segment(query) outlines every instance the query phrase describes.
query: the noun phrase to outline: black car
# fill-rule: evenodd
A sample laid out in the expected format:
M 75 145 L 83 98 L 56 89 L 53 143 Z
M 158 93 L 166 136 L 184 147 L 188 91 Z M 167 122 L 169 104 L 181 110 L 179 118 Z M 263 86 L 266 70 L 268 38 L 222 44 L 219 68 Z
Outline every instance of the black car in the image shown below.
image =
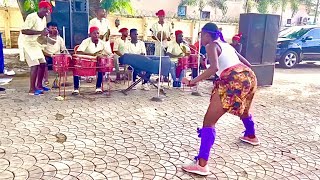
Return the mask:
M 285 29 L 279 33 L 276 55 L 276 59 L 283 68 L 292 68 L 299 63 L 303 61 L 320 61 L 320 27 L 312 26 L 295 26 L 297 27 L 292 27 Z

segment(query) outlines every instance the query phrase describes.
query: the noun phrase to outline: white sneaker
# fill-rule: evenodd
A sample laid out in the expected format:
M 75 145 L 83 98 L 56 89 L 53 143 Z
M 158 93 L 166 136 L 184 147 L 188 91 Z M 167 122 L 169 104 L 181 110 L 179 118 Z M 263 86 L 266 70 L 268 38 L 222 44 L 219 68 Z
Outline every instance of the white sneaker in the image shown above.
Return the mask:
M 148 84 L 146 83 L 147 84 L 142 84 L 141 89 L 146 91 L 150 91 L 150 88 Z
M 4 72 L 4 74 L 8 76 L 12 76 L 16 74 L 15 73 L 13 70 L 9 70 L 5 69 Z
M 98 94 L 101 94 L 103 92 L 101 88 L 96 88 L 95 92 Z

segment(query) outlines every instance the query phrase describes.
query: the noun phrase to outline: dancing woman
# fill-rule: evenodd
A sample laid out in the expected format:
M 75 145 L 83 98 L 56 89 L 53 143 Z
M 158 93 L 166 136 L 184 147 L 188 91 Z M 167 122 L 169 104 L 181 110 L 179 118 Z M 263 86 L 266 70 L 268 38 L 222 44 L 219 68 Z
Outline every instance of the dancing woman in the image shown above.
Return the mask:
M 210 103 L 204 119 L 202 129 L 198 129 L 199 137 L 201 137 L 201 143 L 199 153 L 196 157 L 194 163 L 182 166 L 182 169 L 189 172 L 201 175 L 208 175 L 210 172 L 207 164 L 209 159 L 210 151 L 214 143 L 216 134 L 215 125 L 221 116 L 227 112 L 240 117 L 245 127 L 244 135 L 239 139 L 242 141 L 254 145 L 259 145 L 260 143 L 255 134 L 254 122 L 252 116 L 249 111 L 257 86 L 257 82 L 255 74 L 250 68 L 250 64 L 246 59 L 236 52 L 234 48 L 224 41 L 223 37 L 216 24 L 212 23 L 208 23 L 202 28 L 201 35 L 201 43 L 206 46 L 207 55 L 210 62 L 210 67 L 199 76 L 192 80 L 184 78 L 182 82 L 187 85 L 192 86 L 216 73 L 220 78 L 215 82 L 215 86 L 212 92 Z

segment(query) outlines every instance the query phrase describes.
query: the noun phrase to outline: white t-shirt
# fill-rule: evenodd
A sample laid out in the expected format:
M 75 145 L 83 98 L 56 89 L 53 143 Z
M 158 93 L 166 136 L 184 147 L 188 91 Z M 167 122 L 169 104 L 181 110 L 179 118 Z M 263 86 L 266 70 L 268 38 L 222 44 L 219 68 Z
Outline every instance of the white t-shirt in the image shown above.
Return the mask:
M 125 44 L 124 53 L 139 54 L 145 54 L 146 56 L 146 50 L 145 43 L 143 41 L 137 40 L 139 41 L 135 44 L 134 44 L 130 42 L 129 42 Z
M 220 76 L 223 71 L 228 68 L 241 63 L 241 62 L 237 54 L 236 55 L 236 51 L 230 44 L 219 41 L 215 41 L 220 45 L 222 51 L 221 52 L 220 56 L 218 58 L 218 70 L 216 74 L 219 76 Z
M 108 29 L 110 29 L 110 24 L 108 19 L 104 18 L 101 19 L 101 22 L 99 19 L 95 18 L 94 18 L 90 20 L 89 24 L 88 33 L 90 28 L 90 27 L 95 26 L 99 28 L 99 31 L 100 35 L 103 35 L 108 32 Z
M 46 43 L 48 44 L 44 47 L 44 51 L 49 54 L 51 55 L 56 54 L 60 54 L 62 50 L 63 51 L 66 50 L 65 43 L 62 37 L 58 35 L 56 39 L 56 43 L 54 44 Z
M 169 53 L 173 55 L 178 56 L 181 54 L 183 54 L 182 56 L 184 56 L 184 52 L 182 51 L 184 50 L 181 50 L 185 48 L 185 52 L 190 52 L 190 48 L 184 45 L 183 43 L 179 44 L 175 41 L 171 41 L 168 46 L 167 51 Z M 176 62 L 178 61 L 178 58 L 171 58 L 171 61 Z
M 151 29 L 153 32 L 153 36 L 157 37 L 158 32 L 163 31 L 165 33 L 166 37 L 170 37 L 173 32 L 172 27 L 172 25 L 171 24 L 166 22 L 162 25 L 157 22 L 154 24 L 153 25 Z M 155 43 L 155 55 L 159 56 L 160 54 L 161 43 L 156 40 Z M 165 49 L 168 45 L 168 44 L 167 40 L 163 40 L 162 43 L 162 44 Z
M 113 51 L 118 51 L 122 54 L 124 54 L 125 47 L 126 43 L 129 43 L 129 40 L 125 39 L 127 40 L 122 40 L 121 37 L 120 38 L 116 38 L 116 40 L 114 42 Z
M 26 18 L 23 24 L 21 29 L 29 29 L 39 31 L 45 30 L 43 29 L 46 28 L 46 17 L 40 18 L 37 13 L 38 12 L 34 12 L 34 13 L 29 14 Z M 24 39 L 22 39 L 26 42 L 36 42 L 37 38 L 41 35 L 25 35 L 24 33 Z
M 77 50 L 83 52 L 93 54 L 97 52 L 102 50 L 103 53 L 108 54 L 112 54 L 111 46 L 109 41 L 106 42 L 99 39 L 98 43 L 96 44 L 92 42 L 91 37 L 90 37 L 86 39 L 82 41 L 82 42 L 79 46 Z

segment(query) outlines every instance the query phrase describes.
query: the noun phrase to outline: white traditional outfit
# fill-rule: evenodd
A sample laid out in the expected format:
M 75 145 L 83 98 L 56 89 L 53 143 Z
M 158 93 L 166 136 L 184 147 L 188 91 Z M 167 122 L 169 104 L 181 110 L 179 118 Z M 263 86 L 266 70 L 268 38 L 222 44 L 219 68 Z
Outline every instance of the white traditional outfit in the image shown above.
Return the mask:
M 25 59 L 29 67 L 36 66 L 40 64 L 41 63 L 46 63 L 44 55 L 42 51 L 42 46 L 37 42 L 37 38 L 41 35 L 25 35 L 24 33 L 23 38 L 23 42 L 21 42 L 21 38 L 19 44 L 20 42 L 23 47 L 23 48 Z M 28 15 L 22 27 L 22 29 L 29 29 L 37 31 L 43 31 L 46 27 L 46 17 L 41 18 L 39 17 L 37 12 L 35 12 Z

